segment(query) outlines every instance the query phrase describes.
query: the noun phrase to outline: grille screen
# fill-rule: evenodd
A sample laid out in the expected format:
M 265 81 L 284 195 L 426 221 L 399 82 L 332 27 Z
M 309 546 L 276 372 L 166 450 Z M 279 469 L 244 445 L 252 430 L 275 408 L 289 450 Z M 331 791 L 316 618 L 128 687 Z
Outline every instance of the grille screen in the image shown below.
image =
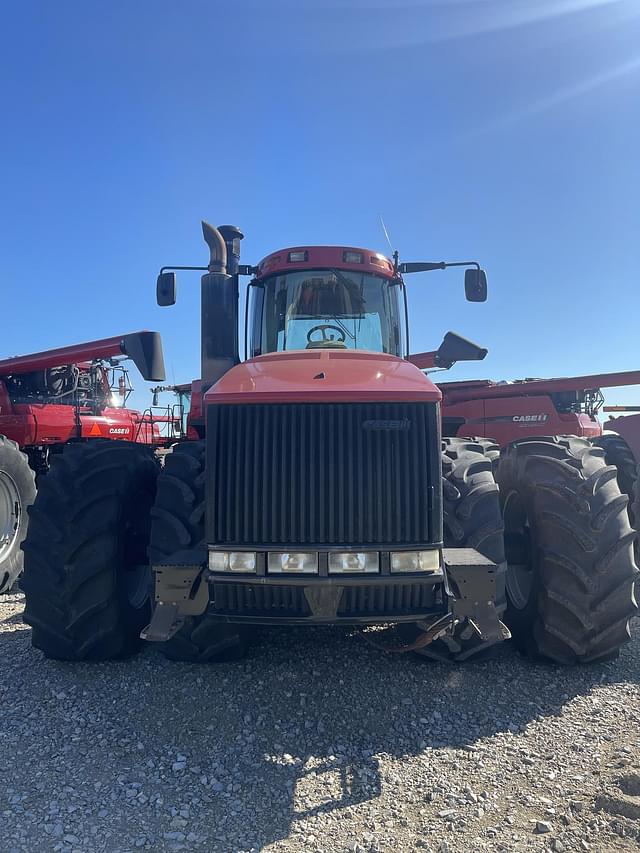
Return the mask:
M 383 548 L 440 542 L 439 414 L 436 403 L 378 403 L 274 405 L 211 405 L 207 414 L 207 531 L 209 544 L 266 550 L 280 547 L 358 545 Z
M 213 611 L 220 614 L 263 617 L 282 617 L 305 618 L 312 616 L 302 586 L 278 586 L 225 583 L 213 583 Z M 401 614 L 405 616 L 413 612 L 419 613 L 431 609 L 437 604 L 435 588 L 427 584 L 408 584 L 347 586 L 343 589 L 337 613 L 338 617 L 345 618 L 351 616 L 359 617 Z

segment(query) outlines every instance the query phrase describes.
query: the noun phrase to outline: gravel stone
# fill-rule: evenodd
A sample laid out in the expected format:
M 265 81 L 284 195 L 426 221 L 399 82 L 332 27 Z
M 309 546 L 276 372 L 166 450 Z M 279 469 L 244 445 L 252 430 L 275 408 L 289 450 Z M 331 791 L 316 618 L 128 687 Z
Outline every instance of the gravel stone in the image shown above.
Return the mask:
M 248 657 L 240 662 L 208 666 L 171 663 L 150 646 L 133 659 L 89 666 L 49 662 L 31 648 L 29 630 L 21 622 L 22 594 L 0 596 L 0 646 L 4 677 L 0 682 L 0 732 L 3 760 L 0 806 L 3 852 L 108 853 L 191 851 L 195 853 L 411 853 L 474 853 L 591 850 L 601 853 L 638 853 L 640 821 L 633 818 L 640 753 L 640 623 L 633 624 L 633 638 L 616 661 L 581 668 L 562 668 L 523 661 L 507 643 L 494 659 L 456 667 L 426 663 L 412 656 L 383 654 L 364 641 L 357 631 L 343 628 L 259 629 Z

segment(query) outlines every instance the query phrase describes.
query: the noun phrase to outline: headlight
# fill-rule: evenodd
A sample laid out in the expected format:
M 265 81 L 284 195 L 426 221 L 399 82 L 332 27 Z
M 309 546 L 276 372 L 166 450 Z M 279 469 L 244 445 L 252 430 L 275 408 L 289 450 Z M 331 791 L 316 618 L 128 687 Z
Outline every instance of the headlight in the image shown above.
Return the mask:
M 391 552 L 391 573 L 401 573 L 405 572 L 410 573 L 441 573 L 441 563 L 440 552 L 438 549 L 419 551 Z
M 209 551 L 209 569 L 214 572 L 254 573 L 256 570 L 256 552 L 225 552 Z
M 369 553 L 329 553 L 329 570 L 330 574 L 346 573 L 377 573 L 379 570 L 379 556 L 377 552 Z
M 318 574 L 318 558 L 317 553 L 269 553 L 268 558 L 268 573 L 272 574 L 279 573 L 291 573 L 314 574 Z

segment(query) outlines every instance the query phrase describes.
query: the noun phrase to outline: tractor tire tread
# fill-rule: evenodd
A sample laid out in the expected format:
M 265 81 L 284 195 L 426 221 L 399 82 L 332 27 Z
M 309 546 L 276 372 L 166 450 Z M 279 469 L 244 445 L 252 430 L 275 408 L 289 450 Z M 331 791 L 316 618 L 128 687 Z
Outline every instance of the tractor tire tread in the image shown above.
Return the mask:
M 178 443 L 165 458 L 164 468 L 159 477 L 155 506 L 152 511 L 152 527 L 149 554 L 152 562 L 163 560 L 180 550 L 200 547 L 204 541 L 205 493 L 205 440 Z M 195 617 L 187 617 L 177 632 L 168 640 L 160 644 L 161 653 L 169 660 L 198 663 L 208 663 L 239 659 L 246 649 L 246 631 L 242 627 L 220 622 L 205 614 Z
M 26 599 L 24 621 L 32 627 L 32 644 L 49 658 L 73 661 L 96 661 L 127 656 L 138 649 L 140 631 L 148 619 L 148 602 L 130 610 L 122 604 L 116 570 L 123 525 L 114 507 L 144 493 L 152 501 L 158 469 L 152 450 L 140 444 L 96 440 L 85 444 L 69 445 L 53 459 L 49 472 L 41 481 L 36 501 L 31 511 L 27 538 L 24 544 L 25 569 L 21 584 Z M 104 479 L 107 475 L 114 481 L 107 488 Z M 52 541 L 51 530 L 58 532 Z
M 637 571 L 632 552 L 634 537 L 626 511 L 627 499 L 621 495 L 616 478 L 610 476 L 602 454 L 585 439 L 569 436 L 524 439 L 507 446 L 502 452 L 498 477 L 503 502 L 516 490 L 521 495 L 538 548 L 538 583 L 534 621 L 527 628 L 524 619 L 510 604 L 506 620 L 519 647 L 533 657 L 545 657 L 562 664 L 607 660 L 629 639 L 629 620 L 638 610 L 633 591 Z
M 452 437 L 443 439 L 442 448 L 444 546 L 474 548 L 500 566 L 502 570 L 497 573 L 496 591 L 494 604 L 497 612 L 500 616 L 506 610 L 506 598 L 504 586 L 504 540 L 498 488 L 494 479 L 492 461 L 485 456 L 485 448 L 476 441 Z M 495 645 L 484 642 L 474 633 L 467 641 L 457 630 L 454 641 L 460 647 L 458 652 L 452 653 L 446 641 L 438 640 L 421 650 L 416 651 L 417 655 L 428 660 L 482 659 L 495 650 Z M 412 642 L 417 633 L 413 625 L 400 626 L 400 635 L 406 641 Z

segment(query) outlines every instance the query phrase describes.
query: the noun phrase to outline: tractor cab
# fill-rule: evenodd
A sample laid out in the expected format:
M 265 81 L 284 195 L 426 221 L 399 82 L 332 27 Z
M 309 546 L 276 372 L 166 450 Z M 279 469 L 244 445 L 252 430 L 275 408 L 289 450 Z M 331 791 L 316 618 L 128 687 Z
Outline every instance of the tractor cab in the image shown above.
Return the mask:
M 436 263 L 400 263 L 396 252 L 392 261 L 381 254 L 362 248 L 322 246 L 283 249 L 268 256 L 256 267 L 250 268 L 255 276 L 250 283 L 247 296 L 246 351 L 249 357 L 291 350 L 363 350 L 388 354 L 416 361 L 409 354 L 407 298 L 403 274 L 443 269 L 449 266 L 472 266 L 465 272 L 465 290 L 468 301 L 484 301 L 487 295 L 486 274 L 473 262 L 456 264 Z M 465 344 L 464 353 L 458 345 L 454 359 L 445 365 L 432 358 L 428 366 L 450 366 L 456 360 L 482 358 L 487 352 L 449 332 L 446 345 L 450 351 L 454 337 Z
M 202 391 L 206 391 L 240 361 L 238 327 L 239 280 L 241 276 L 252 276 L 246 293 L 245 314 L 245 353 L 247 358 L 292 351 L 315 350 L 362 350 L 408 359 L 420 368 L 449 367 L 456 361 L 483 358 L 487 351 L 450 332 L 438 351 L 410 355 L 407 299 L 404 275 L 458 267 L 465 268 L 465 295 L 469 302 L 484 302 L 487 297 L 487 276 L 476 261 L 444 262 L 400 262 L 396 251 L 391 259 L 370 249 L 341 246 L 301 246 L 282 249 L 268 255 L 256 266 L 239 263 L 242 232 L 234 226 L 227 225 L 216 228 L 203 221 L 203 233 L 210 250 L 210 261 L 207 267 L 185 266 L 166 266 L 161 269 L 157 282 L 157 302 L 164 307 L 176 302 L 176 270 L 199 270 L 205 272 L 201 284 Z
M 352 249 L 340 247 L 307 247 L 298 249 L 286 249 L 266 257 L 258 267 L 249 288 L 249 297 L 247 353 L 251 357 L 269 353 L 297 350 L 332 349 L 337 350 L 357 349 L 402 356 L 406 350 L 406 323 L 403 281 L 387 258 L 364 249 Z

